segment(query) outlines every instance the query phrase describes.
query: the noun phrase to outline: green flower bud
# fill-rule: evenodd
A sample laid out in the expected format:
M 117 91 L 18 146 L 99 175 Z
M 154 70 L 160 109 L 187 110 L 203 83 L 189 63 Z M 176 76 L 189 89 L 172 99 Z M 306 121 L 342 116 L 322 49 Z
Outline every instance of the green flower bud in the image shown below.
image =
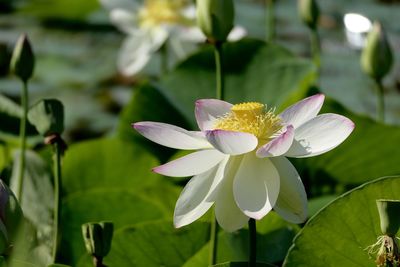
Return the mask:
M 229 34 L 233 27 L 234 19 L 234 7 L 233 0 L 197 0 L 197 23 L 199 27 L 206 36 L 211 42 L 221 42 L 226 41 Z
M 400 227 L 400 200 L 387 200 L 383 199 L 381 200 L 376 200 L 378 210 L 380 218 L 380 222 L 381 230 L 384 235 L 393 236 L 395 236 L 398 231 Z
M 18 40 L 14 48 L 11 60 L 11 71 L 23 81 L 26 82 L 32 75 L 34 68 L 35 58 L 29 41 L 26 35 L 24 33 Z
M 111 248 L 112 239 L 113 235 L 113 222 L 101 222 L 99 223 L 87 223 L 82 225 L 82 232 L 86 248 L 88 253 L 96 257 L 101 258 L 105 257 L 109 252 Z
M 320 13 L 318 5 L 316 1 L 317 0 L 299 0 L 298 3 L 299 15 L 303 22 L 311 29 L 316 29 L 317 27 Z
M 20 224 L 22 220 L 23 216 L 22 210 L 15 196 L 9 188 L 4 184 L 2 180 L 0 180 L 0 218 L 2 223 L 6 229 L 9 242 L 12 242 L 19 229 Z
M 361 59 L 361 66 L 364 72 L 368 74 L 371 77 L 376 80 L 381 80 L 390 70 L 392 66 L 393 60 L 393 56 L 390 45 L 388 41 L 384 30 L 382 26 L 379 22 L 375 22 L 372 28 L 367 37 L 366 44 L 362 52 Z
M 64 129 L 64 109 L 63 104 L 59 101 L 55 99 L 45 99 L 38 102 L 33 106 L 30 109 L 28 113 L 28 119 L 31 124 L 35 126 L 38 132 L 45 137 L 52 134 L 61 134 Z

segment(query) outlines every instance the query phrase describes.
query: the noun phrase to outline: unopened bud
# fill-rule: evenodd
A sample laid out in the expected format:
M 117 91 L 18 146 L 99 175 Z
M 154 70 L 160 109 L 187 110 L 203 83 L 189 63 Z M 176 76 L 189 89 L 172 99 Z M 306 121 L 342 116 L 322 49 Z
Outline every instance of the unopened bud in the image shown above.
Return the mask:
M 311 29 L 316 29 L 317 27 L 320 13 L 318 5 L 316 1 L 317 0 L 299 0 L 298 3 L 299 15 L 303 22 Z
M 99 223 L 87 223 L 82 225 L 82 232 L 87 252 L 92 255 L 96 257 L 102 258 L 106 256 L 109 252 L 111 248 L 112 239 L 113 235 L 113 223 L 109 222 L 101 222 Z
M 31 77 L 33 73 L 35 60 L 33 52 L 29 41 L 26 35 L 24 33 L 18 40 L 14 48 L 11 60 L 11 71 L 23 81 L 25 82 Z
M 4 184 L 2 180 L 0 180 L 0 218 L 6 229 L 8 237 L 9 242 L 12 242 L 18 230 L 23 216 L 21 208 L 15 196 L 9 188 Z
M 378 200 L 376 201 L 380 218 L 380 223 L 382 234 L 390 236 L 395 236 L 395 235 L 398 231 L 400 227 L 400 200 L 389 200 L 381 199 L 383 200 Z
M 29 122 L 36 127 L 37 131 L 42 135 L 46 137 L 51 134 L 61 134 L 64 129 L 64 109 L 63 104 L 59 101 L 55 99 L 45 99 L 40 101 L 30 108 L 28 115 Z
M 197 14 L 197 23 L 199 27 L 206 36 L 210 42 L 221 42 L 226 41 L 229 34 L 233 27 L 234 19 L 234 5 L 233 0 L 197 0 L 197 6 L 196 10 Z
M 376 80 L 381 80 L 390 70 L 392 66 L 393 60 L 393 56 L 390 45 L 387 38 L 386 34 L 382 26 L 379 22 L 375 22 L 372 28 L 367 37 L 366 44 L 362 52 L 361 59 L 361 64 L 363 71 Z

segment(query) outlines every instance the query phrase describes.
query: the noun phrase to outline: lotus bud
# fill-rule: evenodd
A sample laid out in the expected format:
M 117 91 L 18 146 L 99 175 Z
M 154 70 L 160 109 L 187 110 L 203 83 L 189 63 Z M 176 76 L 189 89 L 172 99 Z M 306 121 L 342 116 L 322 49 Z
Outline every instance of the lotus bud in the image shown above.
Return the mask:
M 298 3 L 299 15 L 303 22 L 311 29 L 315 30 L 317 27 L 320 13 L 318 5 L 316 1 L 317 0 L 299 0 Z
M 381 230 L 384 235 L 393 236 L 395 236 L 398 231 L 400 227 L 400 200 L 378 200 L 376 201 L 379 213 Z
M 9 242 L 12 242 L 19 228 L 23 215 L 22 210 L 15 196 L 9 188 L 4 184 L 2 180 L 0 180 L 0 218 L 2 223 L 5 227 Z M 1 224 L 0 227 L 1 229 Z
M 17 76 L 24 82 L 25 82 L 31 77 L 33 73 L 35 60 L 33 52 L 29 41 L 26 35 L 24 33 L 18 40 L 14 48 L 11 60 L 11 71 Z
M 42 135 L 46 137 L 52 134 L 61 134 L 64 129 L 64 109 L 63 105 L 60 101 L 53 99 L 44 99 L 32 106 L 28 113 L 28 118 L 30 123 L 35 126 L 38 132 Z
M 233 0 L 197 0 L 197 10 L 196 8 L 197 15 L 197 23 L 199 27 L 206 36 L 210 42 L 225 42 L 229 34 L 233 27 L 234 19 L 234 5 Z
M 393 60 L 393 56 L 392 51 L 385 32 L 382 26 L 379 22 L 375 22 L 372 28 L 367 37 L 366 44 L 362 52 L 361 59 L 361 66 L 364 72 L 374 79 L 380 81 L 390 70 L 392 66 Z
M 102 222 L 98 223 L 87 223 L 82 226 L 82 232 L 87 252 L 97 258 L 102 258 L 106 256 L 109 252 L 111 248 L 111 244 L 113 235 L 113 223 L 109 222 Z

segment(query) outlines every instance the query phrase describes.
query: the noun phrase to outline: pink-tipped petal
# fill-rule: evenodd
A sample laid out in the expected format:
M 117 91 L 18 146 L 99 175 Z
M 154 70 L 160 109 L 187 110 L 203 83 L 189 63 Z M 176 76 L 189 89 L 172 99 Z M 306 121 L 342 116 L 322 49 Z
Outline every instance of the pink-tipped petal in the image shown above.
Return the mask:
M 283 132 L 277 137 L 269 142 L 258 149 L 256 153 L 257 157 L 261 158 L 268 157 L 274 157 L 282 155 L 288 151 L 292 144 L 294 136 L 294 128 L 292 125 L 288 125 L 290 126 L 287 126 L 285 131 Z
M 323 104 L 325 97 L 323 94 L 317 94 L 310 97 L 304 99 L 287 108 L 279 115 L 286 124 L 292 125 L 295 129 L 304 123 L 317 116 Z
M 257 137 L 252 134 L 248 133 L 231 131 L 219 130 L 212 130 L 210 131 L 206 131 L 206 137 L 208 141 L 212 144 L 214 148 L 225 154 L 234 155 L 238 155 L 243 154 L 249 152 L 253 150 L 257 147 L 258 141 Z
M 303 223 L 307 218 L 307 197 L 305 189 L 300 177 L 295 168 L 290 162 L 289 160 L 284 157 L 276 157 L 270 159 L 278 171 L 280 178 L 280 190 L 278 198 L 275 204 L 274 209 L 278 214 L 286 220 L 293 223 Z
M 160 174 L 167 176 L 178 177 L 183 177 L 196 175 L 205 172 L 214 167 L 223 160 L 227 156 L 214 149 L 208 149 L 195 152 L 185 156 L 162 165 L 154 168 L 153 171 Z
M 224 115 L 225 114 L 230 112 L 231 104 L 227 102 L 215 99 L 201 99 L 196 101 L 195 106 L 195 115 L 199 128 L 203 131 L 209 130 L 213 129 L 214 124 L 216 119 Z
M 268 158 L 261 159 L 256 157 L 254 153 L 250 153 L 243 156 L 243 159 L 236 173 L 233 183 L 233 192 L 235 200 L 238 206 L 246 216 L 259 220 L 263 218 L 268 213 L 272 210 L 278 197 L 280 188 L 280 182 L 279 175 L 275 167 Z
M 181 193 L 175 207 L 174 216 L 174 224 L 176 228 L 182 227 L 191 223 L 199 218 L 213 205 L 214 201 L 209 196 L 221 182 L 226 164 L 228 160 L 227 156 L 220 164 L 204 173 L 194 176 L 187 184 Z
M 305 157 L 309 157 L 319 155 L 329 151 L 343 142 L 348 137 L 355 127 L 354 123 L 346 117 L 336 114 L 322 114 L 305 123 L 295 130 L 295 137 L 292 146 L 285 154 L 285 156 L 300 158 Z
M 215 215 L 218 223 L 225 231 L 229 232 L 233 232 L 242 228 L 246 225 L 249 219 L 239 208 L 236 203 L 233 194 L 233 181 L 238 165 L 240 165 L 241 157 L 230 157 L 228 162 L 225 168 L 225 174 L 223 179 L 218 187 L 215 191 L 214 197 L 216 198 L 215 203 Z M 210 198 L 213 199 L 213 195 L 210 195 Z
M 172 125 L 163 123 L 153 122 L 139 122 L 132 125 L 141 135 L 154 142 L 164 146 L 179 149 L 191 150 L 198 149 L 202 149 L 211 148 L 211 146 L 201 132 L 196 132 L 188 131 L 182 128 Z

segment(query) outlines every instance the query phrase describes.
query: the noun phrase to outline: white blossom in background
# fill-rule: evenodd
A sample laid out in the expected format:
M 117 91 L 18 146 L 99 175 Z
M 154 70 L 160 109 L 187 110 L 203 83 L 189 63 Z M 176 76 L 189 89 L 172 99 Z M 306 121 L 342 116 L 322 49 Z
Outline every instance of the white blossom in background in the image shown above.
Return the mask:
M 200 43 L 205 41 L 206 39 L 202 32 L 196 27 L 195 14 L 195 7 L 190 0 L 100 0 L 103 6 L 110 11 L 110 20 L 117 28 L 127 35 L 123 43 L 118 57 L 117 64 L 118 70 L 123 74 L 127 76 L 131 76 L 141 71 L 155 53 L 168 41 L 168 45 L 178 58 L 183 58 L 187 53 L 183 47 L 182 42 L 187 42 Z M 241 39 L 247 32 L 241 27 L 235 27 L 228 38 L 229 40 L 233 41 Z
M 196 102 L 195 112 L 197 123 L 201 131 L 189 131 L 172 125 L 155 122 L 140 122 L 132 124 L 140 134 L 154 142 L 172 148 L 197 151 L 153 169 L 156 173 L 176 177 L 193 176 L 183 190 L 176 204 L 174 216 L 175 227 L 181 227 L 189 224 L 201 217 L 215 203 L 215 216 L 221 227 L 227 231 L 234 231 L 245 226 L 249 218 L 261 219 L 273 209 L 288 222 L 301 223 L 307 219 L 307 196 L 298 172 L 286 157 L 302 158 L 320 155 L 336 147 L 348 137 L 354 128 L 354 123 L 346 117 L 336 114 L 318 114 L 324 101 L 324 95 L 318 94 L 305 99 L 293 105 L 277 115 L 263 104 L 252 102 L 233 105 L 224 101 L 213 99 L 203 99 Z

